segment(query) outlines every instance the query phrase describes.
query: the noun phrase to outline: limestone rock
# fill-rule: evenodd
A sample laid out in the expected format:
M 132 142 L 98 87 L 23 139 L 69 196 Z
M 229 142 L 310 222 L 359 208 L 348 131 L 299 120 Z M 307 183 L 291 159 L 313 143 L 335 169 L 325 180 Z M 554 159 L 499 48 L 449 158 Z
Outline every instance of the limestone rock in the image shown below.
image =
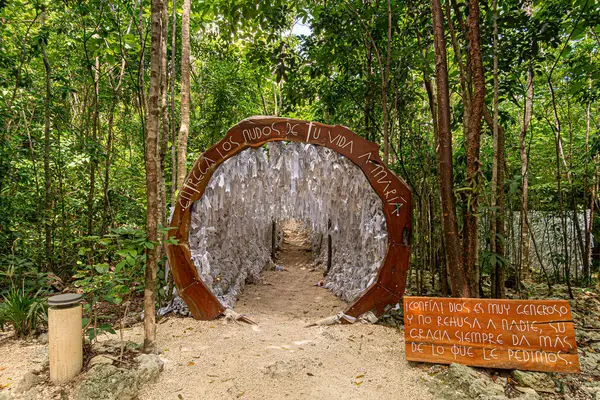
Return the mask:
M 477 372 L 473 368 L 459 364 L 453 363 L 448 369 L 446 376 L 445 376 L 449 383 L 454 386 L 463 390 L 467 391 L 470 386 L 477 377 Z
M 503 398 L 504 396 L 504 388 L 500 385 L 484 378 L 473 368 L 459 364 L 454 363 L 450 365 L 445 376 L 447 383 L 463 392 L 471 398 L 483 400 Z
M 32 373 L 26 373 L 22 378 L 17 387 L 15 391 L 17 394 L 26 392 L 30 390 L 42 382 L 42 378 Z
M 515 370 L 512 374 L 513 378 L 519 385 L 523 387 L 535 389 L 537 391 L 551 393 L 555 393 L 555 383 L 549 375 L 545 373 L 539 372 L 524 372 L 526 371 Z
M 37 337 L 37 341 L 41 344 L 48 344 L 48 333 L 42 333 Z
M 43 346 L 45 347 L 41 347 L 37 350 L 35 352 L 31 360 L 34 364 L 35 363 L 45 364 L 49 362 L 49 351 L 47 346 Z
M 0 391 L 0 400 L 11 400 L 11 396 L 6 392 L 2 391 L 1 393 Z
M 541 398 L 540 396 L 534 389 L 525 387 L 517 386 L 516 385 L 516 390 L 522 393 L 517 398 L 517 399 L 522 400 L 540 400 Z
M 95 356 L 89 361 L 88 366 L 89 369 L 97 365 L 104 364 L 112 365 L 114 362 L 113 360 L 103 355 L 98 355 L 96 356 Z
M 589 351 L 584 351 L 580 349 L 579 353 L 581 366 L 583 372 L 591 374 L 597 374 L 600 369 L 600 353 L 593 353 Z
M 164 363 L 158 355 L 150 354 L 142 354 L 135 358 L 137 365 L 134 369 L 129 370 L 112 365 L 113 360 L 105 356 L 100 355 L 93 358 L 89 363 L 93 366 L 88 372 L 86 377 L 80 386 L 75 399 L 78 400 L 128 400 L 137 399 L 139 387 L 143 384 L 156 380 L 163 368 Z M 103 349 L 110 349 L 115 344 L 105 343 Z
M 118 340 L 108 339 L 110 340 L 99 341 L 95 342 L 92 346 L 92 352 L 95 354 L 106 354 L 119 355 L 121 350 L 121 342 Z M 140 349 L 141 345 L 137 343 L 130 341 L 124 341 L 124 348 L 129 350 L 136 351 Z
M 587 383 L 583 385 L 580 387 L 583 391 L 584 392 L 589 395 L 589 398 L 593 399 L 600 400 L 600 382 L 587 382 Z
M 156 380 L 163 369 L 164 363 L 157 354 L 142 354 L 135 358 L 139 365 L 135 371 L 138 382 L 142 384 L 144 383 L 151 382 Z
M 138 390 L 138 383 L 137 378 L 134 372 L 116 367 L 108 364 L 100 364 L 89 370 L 85 379 L 81 384 L 75 398 L 77 400 L 132 400 L 137 398 Z
M 468 393 L 473 397 L 476 397 L 481 395 L 490 396 L 504 396 L 504 388 L 498 384 L 479 378 L 473 381 L 468 389 Z

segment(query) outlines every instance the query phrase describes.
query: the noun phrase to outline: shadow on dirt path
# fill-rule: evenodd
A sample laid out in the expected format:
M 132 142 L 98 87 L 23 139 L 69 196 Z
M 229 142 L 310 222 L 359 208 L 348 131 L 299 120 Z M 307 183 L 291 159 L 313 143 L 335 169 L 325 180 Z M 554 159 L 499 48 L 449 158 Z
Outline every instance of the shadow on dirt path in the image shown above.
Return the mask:
M 258 322 L 266 318 L 282 320 L 299 319 L 312 322 L 321 318 L 333 315 L 344 310 L 347 304 L 328 290 L 314 285 L 323 279 L 323 271 L 319 269 L 315 270 L 313 263 L 310 244 L 308 240 L 308 233 L 297 221 L 290 221 L 284 224 L 284 237 L 283 244 L 276 257 L 276 264 L 284 270 L 264 271 L 261 276 L 261 282 L 246 286 L 235 307 L 236 311 L 246 315 Z

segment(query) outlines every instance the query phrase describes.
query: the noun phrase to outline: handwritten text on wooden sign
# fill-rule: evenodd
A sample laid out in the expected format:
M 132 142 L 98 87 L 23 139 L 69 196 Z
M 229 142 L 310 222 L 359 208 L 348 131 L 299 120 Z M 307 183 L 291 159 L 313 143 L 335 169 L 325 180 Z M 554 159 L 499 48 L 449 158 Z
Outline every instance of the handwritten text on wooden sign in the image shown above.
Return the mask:
M 414 297 L 404 296 L 404 317 L 407 360 L 440 363 L 457 363 L 475 366 L 557 372 L 580 372 L 580 366 L 577 353 L 575 333 L 569 303 L 563 300 L 514 300 Z

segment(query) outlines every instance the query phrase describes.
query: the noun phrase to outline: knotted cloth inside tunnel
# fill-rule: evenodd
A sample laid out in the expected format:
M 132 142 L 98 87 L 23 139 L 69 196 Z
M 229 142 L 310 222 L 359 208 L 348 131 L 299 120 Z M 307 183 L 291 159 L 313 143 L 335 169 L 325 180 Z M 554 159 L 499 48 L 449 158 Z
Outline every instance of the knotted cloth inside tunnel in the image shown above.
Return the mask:
M 387 243 L 387 231 L 382 202 L 360 169 L 347 158 L 328 148 L 305 143 L 271 142 L 256 149 L 249 148 L 222 163 L 211 178 L 202 197 L 193 204 L 189 237 L 189 246 L 194 264 L 202 280 L 226 307 L 232 307 L 247 281 L 257 280 L 262 270 L 274 266 L 271 260 L 273 237 L 272 223 L 292 219 L 301 220 L 309 227 L 315 265 L 326 266 L 328 232 L 332 237 L 332 265 L 325 279 L 325 287 L 346 301 L 353 302 L 374 280 L 385 256 Z

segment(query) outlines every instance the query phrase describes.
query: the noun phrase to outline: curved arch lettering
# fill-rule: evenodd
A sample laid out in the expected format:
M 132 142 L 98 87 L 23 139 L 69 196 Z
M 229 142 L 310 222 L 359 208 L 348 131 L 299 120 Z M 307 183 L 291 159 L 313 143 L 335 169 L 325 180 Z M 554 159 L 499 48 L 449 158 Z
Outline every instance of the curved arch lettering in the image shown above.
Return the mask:
M 327 147 L 348 158 L 362 170 L 372 187 L 382 200 L 388 233 L 387 252 L 376 279 L 353 304 L 345 310 L 345 314 L 356 317 L 372 309 L 379 317 L 384 311 L 386 306 L 400 301 L 405 289 L 407 273 L 409 268 L 412 197 L 409 187 L 386 167 L 380 158 L 378 145 L 362 138 L 343 126 L 333 126 L 314 122 L 275 117 L 252 117 L 233 126 L 220 141 L 200 156 L 189 173 L 177 199 L 168 237 L 177 239 L 178 243 L 165 245 L 174 281 L 181 296 L 196 319 L 211 320 L 220 315 L 225 309 L 207 286 L 202 282 L 192 261 L 188 243 L 192 204 L 201 197 L 213 173 L 221 163 L 247 148 L 257 148 L 270 141 L 285 141 L 302 142 Z

